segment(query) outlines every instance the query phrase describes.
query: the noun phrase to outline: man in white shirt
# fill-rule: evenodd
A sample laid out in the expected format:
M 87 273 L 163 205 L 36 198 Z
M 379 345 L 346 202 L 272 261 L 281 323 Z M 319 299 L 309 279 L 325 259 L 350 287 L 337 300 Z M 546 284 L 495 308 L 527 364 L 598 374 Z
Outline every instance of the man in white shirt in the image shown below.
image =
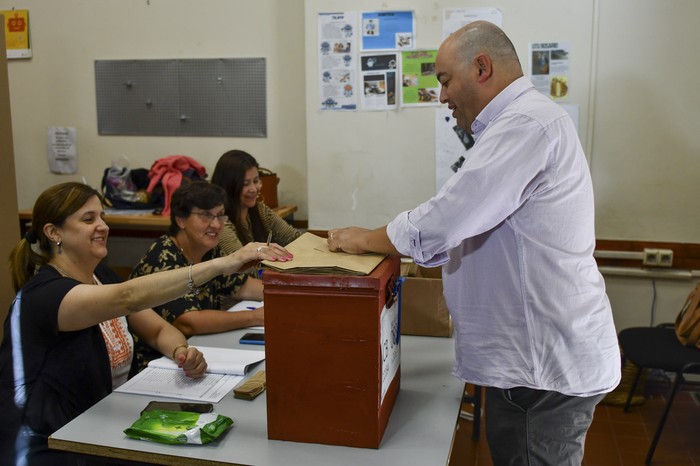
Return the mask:
M 462 380 L 486 387 L 486 432 L 494 464 L 581 465 L 586 434 L 596 405 L 620 380 L 620 357 L 612 315 L 604 284 L 593 257 L 595 243 L 593 189 L 587 164 L 574 125 L 564 110 L 537 91 L 524 75 L 513 45 L 504 32 L 490 22 L 472 22 L 447 38 L 438 51 L 436 70 L 441 86 L 440 101 L 448 104 L 459 126 L 474 134 L 475 143 L 461 169 L 451 177 L 436 196 L 412 210 L 399 214 L 389 225 L 372 231 L 354 227 L 329 231 L 329 249 L 354 253 L 380 252 L 410 256 L 422 266 L 443 266 L 444 294 L 456 327 L 456 361 L 453 373 Z

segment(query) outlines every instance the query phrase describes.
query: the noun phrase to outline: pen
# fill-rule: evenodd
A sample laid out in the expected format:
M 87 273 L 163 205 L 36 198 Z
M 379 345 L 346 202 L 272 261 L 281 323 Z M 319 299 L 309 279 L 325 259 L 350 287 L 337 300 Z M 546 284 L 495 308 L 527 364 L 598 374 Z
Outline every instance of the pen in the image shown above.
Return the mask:
M 247 306 L 246 309 L 250 310 L 254 310 L 257 308 L 253 306 Z
M 270 244 L 272 237 L 272 231 L 270 231 L 268 235 L 267 242 L 267 247 L 271 246 L 270 245 Z

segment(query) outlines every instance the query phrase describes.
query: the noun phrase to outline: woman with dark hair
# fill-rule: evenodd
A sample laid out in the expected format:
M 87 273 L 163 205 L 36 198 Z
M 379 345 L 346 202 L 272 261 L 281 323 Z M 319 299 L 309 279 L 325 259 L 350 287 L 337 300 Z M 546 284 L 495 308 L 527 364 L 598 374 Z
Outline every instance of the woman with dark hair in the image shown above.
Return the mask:
M 130 277 L 138 277 L 165 270 L 184 268 L 218 258 L 223 255 L 217 244 L 226 219 L 225 208 L 226 194 L 221 187 L 204 181 L 195 181 L 180 187 L 174 192 L 171 202 L 171 223 L 168 233 L 155 241 L 134 269 Z M 186 336 L 222 332 L 245 327 L 262 325 L 264 321 L 264 311 L 262 307 L 254 310 L 238 312 L 220 311 L 222 297 L 230 296 L 238 300 L 248 300 L 263 301 L 263 288 L 261 280 L 241 273 L 232 273 L 216 277 L 169 302 L 155 306 L 155 311 L 164 319 L 171 323 Z M 160 356 L 150 348 L 137 342 L 138 366 L 143 367 L 151 360 Z M 291 257 L 286 250 L 276 245 L 270 244 L 281 261 Z M 266 251 L 266 243 L 250 243 L 245 249 Z
M 227 196 L 227 213 L 229 220 L 222 231 L 219 245 L 224 253 L 232 253 L 252 241 L 265 242 L 270 234 L 273 242 L 285 246 L 302 234 L 285 221 L 260 199 L 262 184 L 259 174 L 259 166 L 255 158 L 246 152 L 239 150 L 231 150 L 222 155 L 216 165 L 211 182 L 225 189 Z
M 235 254 L 187 268 L 152 275 L 120 283 L 119 277 L 100 262 L 106 257 L 109 228 L 104 221 L 104 211 L 99 193 L 90 186 L 71 182 L 53 186 L 42 193 L 34 204 L 30 229 L 12 251 L 9 263 L 16 295 L 4 325 L 4 336 L 0 350 L 0 464 L 55 465 L 73 464 L 74 458 L 66 454 L 48 449 L 48 436 L 96 403 L 127 379 L 133 357 L 133 342 L 130 331 L 161 354 L 173 358 L 189 377 L 201 377 L 207 367 L 203 355 L 195 347 L 188 347 L 185 336 L 154 313 L 151 307 L 176 298 L 219 275 L 231 273 L 253 260 L 285 258 L 287 253 L 281 248 L 244 248 Z

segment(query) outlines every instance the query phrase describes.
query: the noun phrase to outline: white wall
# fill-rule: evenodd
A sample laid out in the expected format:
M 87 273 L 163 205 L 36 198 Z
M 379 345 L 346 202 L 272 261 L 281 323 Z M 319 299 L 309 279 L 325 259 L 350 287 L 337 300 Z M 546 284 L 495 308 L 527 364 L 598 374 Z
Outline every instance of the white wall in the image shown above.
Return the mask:
M 9 61 L 9 72 L 19 204 L 19 208 L 29 208 L 42 190 L 53 184 L 86 177 L 90 184 L 98 186 L 104 169 L 110 165 L 112 159 L 122 155 L 129 156 L 133 167 L 149 167 L 157 158 L 177 154 L 189 155 L 203 164 L 211 175 L 218 157 L 227 150 L 236 148 L 249 151 L 261 165 L 278 173 L 281 179 L 278 191 L 280 202 L 299 205 L 298 218 L 307 219 L 307 181 L 304 102 L 303 2 L 299 0 L 209 0 L 205 1 L 185 0 L 63 0 L 59 2 L 40 0 L 11 1 L 0 0 L 0 9 L 29 9 L 31 43 L 33 59 Z M 98 136 L 97 131 L 94 67 L 94 60 L 111 59 L 220 58 L 265 57 L 267 65 L 267 94 L 268 138 L 166 137 Z M 79 173 L 75 175 L 56 175 L 49 172 L 47 160 L 47 129 L 51 126 L 74 126 L 78 132 Z
M 592 170 L 596 199 L 597 238 L 700 243 L 700 139 L 697 134 L 700 121 L 700 87 L 698 83 L 700 60 L 696 44 L 700 43 L 700 29 L 696 26 L 700 13 L 700 2 L 693 0 L 662 1 L 654 0 L 601 0 L 595 83 L 595 111 L 592 129 Z

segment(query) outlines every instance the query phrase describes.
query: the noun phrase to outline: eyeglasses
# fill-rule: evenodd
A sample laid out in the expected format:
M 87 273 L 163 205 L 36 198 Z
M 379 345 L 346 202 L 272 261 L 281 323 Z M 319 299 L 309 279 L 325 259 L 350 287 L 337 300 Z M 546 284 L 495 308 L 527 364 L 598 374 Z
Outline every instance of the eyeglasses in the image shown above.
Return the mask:
M 214 219 L 218 219 L 223 225 L 228 219 L 228 215 L 224 214 L 219 214 L 215 215 L 207 211 L 191 212 L 211 224 L 214 220 Z

